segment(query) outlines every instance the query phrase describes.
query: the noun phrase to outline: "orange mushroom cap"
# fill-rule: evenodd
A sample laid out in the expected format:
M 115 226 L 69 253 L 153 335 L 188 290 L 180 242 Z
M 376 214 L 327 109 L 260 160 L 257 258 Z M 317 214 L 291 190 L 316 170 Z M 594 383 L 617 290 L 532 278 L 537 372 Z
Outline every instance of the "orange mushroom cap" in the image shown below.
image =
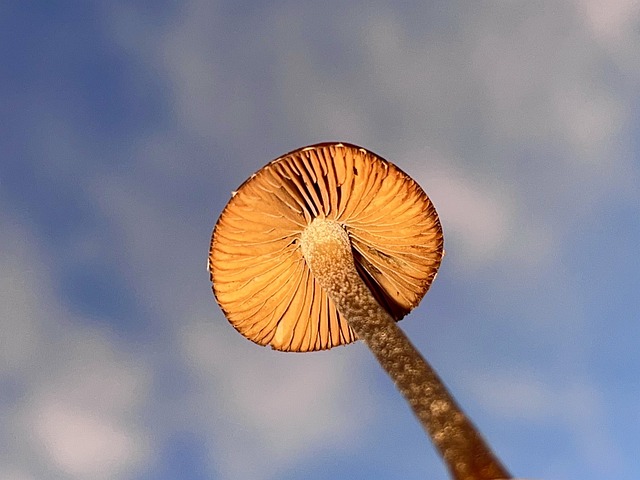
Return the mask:
M 312 274 L 302 254 L 300 243 L 301 234 L 314 218 L 321 217 L 337 221 L 348 234 L 357 271 L 382 307 L 396 320 L 400 320 L 421 301 L 436 275 L 443 256 L 443 232 L 437 214 L 430 200 L 418 184 L 395 165 L 360 147 L 344 143 L 322 143 L 293 151 L 271 162 L 253 175 L 238 188 L 224 209 L 213 231 L 209 259 L 209 269 L 216 299 L 231 324 L 245 337 L 259 344 L 285 351 L 314 351 L 350 343 L 358 338 Z

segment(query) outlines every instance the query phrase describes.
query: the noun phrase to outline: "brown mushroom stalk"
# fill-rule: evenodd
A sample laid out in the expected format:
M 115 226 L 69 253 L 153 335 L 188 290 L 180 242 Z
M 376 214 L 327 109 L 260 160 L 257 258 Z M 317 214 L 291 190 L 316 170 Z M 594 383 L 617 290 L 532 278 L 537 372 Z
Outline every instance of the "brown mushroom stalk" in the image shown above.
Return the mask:
M 301 235 L 301 246 L 304 257 L 315 276 L 360 338 L 365 342 L 407 401 L 438 449 L 455 480 L 503 479 L 510 478 L 509 474 L 459 407 L 435 372 L 415 348 L 393 319 L 377 302 L 359 275 L 355 267 L 348 234 L 338 222 L 316 217 Z
M 305 352 L 328 349 L 363 339 L 404 396 L 428 433 L 456 480 L 487 480 L 511 478 L 509 474 L 456 403 L 438 376 L 395 323 L 418 305 L 435 278 L 445 252 L 442 228 L 433 204 L 419 185 L 395 165 L 360 147 L 342 143 L 325 143 L 298 149 L 271 162 L 254 174 L 235 191 L 214 227 L 209 256 L 209 268 L 215 297 L 230 323 L 244 336 L 254 342 L 280 351 Z

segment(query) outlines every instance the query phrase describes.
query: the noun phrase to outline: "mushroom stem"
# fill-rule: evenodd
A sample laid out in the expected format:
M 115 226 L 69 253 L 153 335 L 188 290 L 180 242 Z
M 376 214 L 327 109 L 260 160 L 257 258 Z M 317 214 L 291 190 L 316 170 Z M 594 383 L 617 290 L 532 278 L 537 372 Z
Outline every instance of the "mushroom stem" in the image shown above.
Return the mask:
M 348 235 L 344 228 L 336 221 L 318 217 L 301 234 L 301 247 L 303 255 L 313 274 L 357 334 L 368 346 L 408 402 L 442 456 L 453 478 L 457 480 L 482 480 L 511 478 L 510 474 L 493 453 L 480 434 L 458 405 L 436 373 L 412 344 L 387 311 L 380 306 L 357 272 Z

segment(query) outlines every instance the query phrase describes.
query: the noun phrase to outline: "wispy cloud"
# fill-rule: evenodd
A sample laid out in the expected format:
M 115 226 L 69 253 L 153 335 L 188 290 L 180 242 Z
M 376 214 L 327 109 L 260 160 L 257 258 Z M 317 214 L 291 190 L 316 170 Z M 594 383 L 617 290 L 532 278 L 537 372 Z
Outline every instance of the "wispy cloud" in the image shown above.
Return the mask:
M 533 423 L 552 426 L 568 449 L 577 449 L 588 466 L 602 475 L 620 474 L 622 457 L 607 425 L 607 408 L 600 392 L 585 378 L 577 378 L 566 384 L 554 385 L 537 375 L 521 371 L 480 373 L 469 379 L 469 383 L 486 408 L 495 415 L 513 421 Z
M 146 431 L 139 421 L 140 408 L 147 399 L 149 371 L 137 356 L 121 351 L 108 332 L 82 326 L 83 320 L 67 310 L 55 298 L 51 273 L 38 242 L 32 238 L 31 233 L 5 217 L 1 237 L 6 255 L 0 261 L 2 274 L 2 328 L 4 332 L 1 351 L 0 374 L 3 379 L 3 402 L 10 414 L 1 416 L 2 430 L 11 436 L 10 449 L 2 454 L 9 456 L 2 462 L 9 470 L 0 467 L 0 474 L 39 478 L 56 472 L 75 478 L 111 478 L 144 465 L 149 457 L 149 439 Z

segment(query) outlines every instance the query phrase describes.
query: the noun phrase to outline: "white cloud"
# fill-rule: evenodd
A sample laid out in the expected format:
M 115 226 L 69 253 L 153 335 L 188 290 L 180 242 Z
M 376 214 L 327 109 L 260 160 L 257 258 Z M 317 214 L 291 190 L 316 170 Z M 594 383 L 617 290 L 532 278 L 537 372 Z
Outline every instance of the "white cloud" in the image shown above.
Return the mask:
M 577 159 L 587 162 L 587 165 L 574 165 L 578 168 L 590 167 L 595 168 L 595 174 L 600 174 L 601 170 L 611 169 L 621 160 L 607 154 L 623 124 L 625 110 L 616 99 L 610 96 L 607 92 L 594 90 L 584 87 L 572 86 L 566 89 L 562 87 L 557 89 L 552 100 L 555 105 L 555 118 L 560 131 L 565 132 L 565 138 L 575 151 Z
M 639 23 L 640 3 L 636 0 L 575 0 L 576 10 L 583 15 L 586 23 L 597 39 L 608 44 L 614 49 L 626 48 L 630 46 L 628 42 L 629 37 L 638 37 L 637 27 Z
M 439 169 L 425 176 L 429 192 L 443 222 L 443 226 L 453 238 L 457 238 L 460 243 L 456 247 L 456 255 L 460 255 L 460 263 L 467 263 L 469 267 L 494 261 L 513 232 L 515 210 L 512 199 L 478 180 L 466 177 L 459 172 L 443 169 Z
M 211 448 L 216 468 L 224 478 L 236 479 L 249 478 L 264 479 L 277 478 L 278 473 L 294 466 L 327 448 L 348 449 L 351 442 L 366 431 L 366 426 L 372 417 L 373 406 L 370 398 L 358 398 L 353 389 L 359 385 L 353 382 L 361 370 L 355 350 L 350 353 L 342 349 L 329 352 L 305 354 L 289 354 L 274 352 L 240 340 L 237 347 L 231 347 L 226 336 L 238 335 L 218 314 L 219 327 L 195 321 L 184 323 L 182 334 L 184 360 L 203 389 L 198 404 L 218 406 L 215 415 L 209 416 L 210 422 L 200 425 L 211 439 Z
M 0 480 L 34 480 L 37 478 L 29 474 L 20 468 L 18 467 L 13 467 L 10 465 L 4 465 L 0 473 Z
M 496 416 L 510 421 L 517 420 L 533 425 L 552 425 L 561 431 L 565 442 L 572 442 L 571 447 L 581 450 L 581 456 L 591 467 L 604 474 L 617 471 L 621 462 L 620 454 L 617 449 L 611 432 L 606 429 L 607 410 L 601 393 L 591 385 L 588 379 L 577 377 L 566 383 L 559 385 L 554 385 L 537 375 L 519 370 L 488 373 L 477 373 L 468 381 L 471 388 L 484 407 Z
M 224 34 L 229 27 L 220 16 L 216 2 L 191 1 L 180 13 L 169 31 L 158 39 L 160 43 L 155 54 L 161 58 L 163 70 L 167 71 L 172 81 L 173 105 L 179 123 L 206 142 L 222 138 L 228 141 L 238 141 L 257 128 L 259 121 L 249 79 L 243 77 L 241 60 L 230 55 L 228 40 Z
M 553 400 L 559 395 L 551 390 L 549 386 L 542 380 L 532 375 L 527 375 L 519 371 L 511 372 L 492 373 L 480 373 L 475 375 L 469 380 L 474 392 L 479 398 L 484 407 L 503 418 L 514 419 L 523 419 L 533 421 L 547 420 L 556 414 L 557 407 Z
M 0 376 L 11 380 L 17 396 L 10 395 L 2 401 L 10 415 L 0 416 L 1 441 L 9 446 L 9 450 L 1 455 L 0 477 L 20 478 L 39 477 L 45 472 L 60 472 L 71 478 L 114 478 L 131 473 L 148 459 L 148 444 L 144 429 L 137 425 L 136 414 L 146 396 L 148 388 L 148 371 L 136 359 L 119 351 L 113 341 L 102 331 L 89 327 L 78 328 L 77 320 L 52 295 L 52 280 L 39 244 L 34 241 L 30 231 L 14 222 L 5 221 L 0 236 L 0 242 L 7 247 L 0 261 L 1 280 L 0 303 L 2 310 L 0 316 L 3 344 L 1 349 Z
M 47 454 L 57 468 L 73 478 L 113 478 L 127 473 L 133 467 L 140 463 L 142 451 L 146 450 L 143 438 L 132 431 L 130 427 L 120 422 L 114 422 L 113 418 L 103 417 L 92 408 L 82 411 L 71 405 L 60 404 L 57 399 L 42 399 L 44 405 L 33 409 L 30 413 L 34 422 L 33 432 Z
M 4 333 L 0 338 L 0 373 L 8 373 L 19 369 L 32 359 L 42 338 L 42 334 L 37 324 L 37 319 L 42 317 L 46 310 L 38 304 L 33 302 L 34 296 L 30 285 L 25 277 L 46 270 L 46 266 L 38 266 L 36 271 L 25 272 L 24 256 L 26 252 L 15 253 L 15 247 L 24 244 L 21 235 L 9 235 L 8 227 L 4 232 L 3 239 L 12 250 L 6 251 L 0 262 L 2 273 L 0 277 L 0 296 L 3 300 L 0 304 L 0 324 Z

